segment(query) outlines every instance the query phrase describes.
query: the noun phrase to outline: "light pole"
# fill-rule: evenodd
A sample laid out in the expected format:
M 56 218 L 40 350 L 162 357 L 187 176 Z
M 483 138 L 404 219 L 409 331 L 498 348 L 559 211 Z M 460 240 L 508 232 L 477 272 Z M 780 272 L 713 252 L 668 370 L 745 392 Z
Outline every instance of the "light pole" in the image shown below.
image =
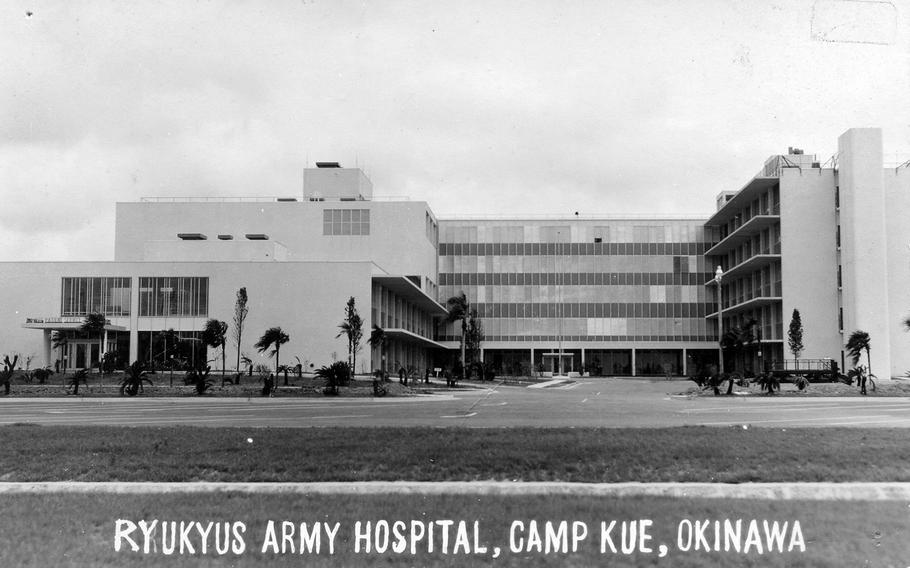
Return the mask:
M 559 267 L 560 263 L 560 254 L 557 254 L 554 266 L 557 272 L 557 293 L 558 319 L 558 359 L 557 368 L 558 376 L 563 376 L 563 339 L 562 335 L 563 325 L 563 318 L 564 312 L 562 302 L 562 289 L 561 282 L 563 282 L 562 273 Z M 557 253 L 562 249 L 561 244 L 561 231 L 557 231 Z
M 719 363 L 718 370 L 720 375 L 723 375 L 724 371 L 724 366 L 722 346 L 722 280 L 724 272 L 721 266 L 717 266 L 714 280 L 717 285 L 718 328 L 718 347 Z

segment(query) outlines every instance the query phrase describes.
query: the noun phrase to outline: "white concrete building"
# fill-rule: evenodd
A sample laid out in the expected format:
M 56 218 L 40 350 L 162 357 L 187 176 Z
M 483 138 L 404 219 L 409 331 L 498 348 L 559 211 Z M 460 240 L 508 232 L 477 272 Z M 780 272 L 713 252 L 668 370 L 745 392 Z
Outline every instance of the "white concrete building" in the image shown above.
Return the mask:
M 860 328 L 871 335 L 873 371 L 881 378 L 910 371 L 910 338 L 901 321 L 910 314 L 910 187 L 909 163 L 884 165 L 880 130 L 854 128 L 840 137 L 838 155 L 824 163 L 798 150 L 769 158 L 760 172 L 737 192 L 721 187 L 714 215 L 697 218 L 454 218 L 438 220 L 426 202 L 374 199 L 372 185 L 361 171 L 326 162 L 305 171 L 303 192 L 282 197 L 228 198 L 151 198 L 117 205 L 114 261 L 106 262 L 1 263 L 0 352 L 34 355 L 34 365 L 90 366 L 100 358 L 99 340 L 75 333 L 86 313 L 100 311 L 109 319 L 104 350 L 116 353 L 120 364 L 139 359 L 164 364 L 174 353 L 170 329 L 183 338 L 184 360 L 201 357 L 200 333 L 208 317 L 231 324 L 237 290 L 245 287 L 251 303 L 239 350 L 257 362 L 270 363 L 252 347 L 267 327 L 281 326 L 291 339 L 281 350 L 281 362 L 322 365 L 347 358 L 346 339 L 336 337 L 347 300 L 353 296 L 364 322 L 364 338 L 356 369 L 450 366 L 461 331 L 445 322 L 445 299 L 464 290 L 488 334 L 482 356 L 502 373 L 562 369 L 608 375 L 690 373 L 716 359 L 718 313 L 714 267 L 723 268 L 723 330 L 755 319 L 762 343 L 748 346 L 747 371 L 791 358 L 786 346 L 787 328 L 794 308 L 802 314 L 805 347 L 800 359 L 831 359 L 848 368 L 842 349 L 851 331 Z M 391 339 L 383 363 L 366 342 L 373 324 L 383 327 Z M 227 367 L 236 366 L 236 344 L 229 338 Z M 64 347 L 52 348 L 54 333 L 69 339 Z M 219 368 L 221 356 L 205 354 Z
M 385 367 L 394 371 L 399 365 L 426 368 L 429 349 L 441 347 L 433 340 L 436 320 L 447 313 L 436 301 L 437 221 L 426 203 L 372 201 L 370 184 L 360 170 L 347 170 L 330 163 L 305 172 L 308 198 L 264 198 L 228 200 L 156 199 L 117 204 L 114 262 L 3 263 L 0 284 L 8 299 L 0 307 L 0 319 L 12 323 L 0 332 L 0 343 L 4 350 L 40 355 L 35 364 L 77 368 L 93 366 L 100 358 L 99 338 L 82 337 L 76 332 L 86 312 L 102 312 L 109 320 L 105 350 L 119 353 L 118 365 L 139 359 L 165 365 L 174 355 L 174 346 L 167 347 L 166 331 L 173 329 L 182 340 L 182 359 L 197 359 L 205 351 L 198 339 L 209 317 L 232 324 L 237 290 L 245 288 L 250 302 L 241 340 L 241 352 L 258 363 L 271 363 L 252 347 L 266 329 L 279 325 L 291 338 L 281 350 L 281 362 L 321 365 L 348 358 L 346 338 L 336 338 L 348 299 L 353 296 L 363 321 L 363 337 L 356 370 L 363 373 L 379 367 L 379 353 L 367 344 L 373 323 L 384 328 L 389 341 L 384 353 Z M 227 367 L 236 367 L 236 342 L 228 341 Z M 65 346 L 52 350 L 54 332 L 69 338 Z M 208 354 L 214 368 L 221 367 L 221 357 Z
M 761 172 L 736 193 L 725 193 L 718 201 L 719 209 L 705 224 L 718 232 L 718 242 L 706 253 L 711 266 L 722 266 L 724 330 L 754 318 L 763 329 L 763 339 L 775 360 L 792 358 L 787 345 L 787 332 L 794 308 L 799 310 L 804 328 L 804 348 L 800 359 L 834 359 L 842 369 L 852 367 L 843 346 L 854 329 L 870 334 L 872 370 L 880 378 L 903 375 L 910 369 L 910 336 L 901 323 L 910 313 L 910 226 L 906 221 L 910 208 L 910 169 L 907 163 L 883 166 L 881 130 L 873 128 L 850 129 L 840 137 L 838 154 L 824 164 L 798 150 L 769 158 Z M 717 309 L 707 316 L 716 324 Z M 710 281 L 705 284 L 716 292 L 716 284 Z

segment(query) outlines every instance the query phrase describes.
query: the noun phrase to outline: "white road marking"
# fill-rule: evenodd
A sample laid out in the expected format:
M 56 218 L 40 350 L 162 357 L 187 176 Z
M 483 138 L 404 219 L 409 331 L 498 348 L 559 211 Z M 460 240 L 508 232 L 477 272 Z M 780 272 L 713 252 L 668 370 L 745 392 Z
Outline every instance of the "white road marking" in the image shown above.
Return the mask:
M 552 379 L 554 380 L 546 381 L 530 385 L 526 388 L 533 389 L 539 389 L 546 388 L 561 384 L 567 381 L 563 379 Z
M 439 418 L 468 418 L 476 415 L 478 413 L 474 412 L 469 413 L 460 415 L 450 415 L 442 416 Z

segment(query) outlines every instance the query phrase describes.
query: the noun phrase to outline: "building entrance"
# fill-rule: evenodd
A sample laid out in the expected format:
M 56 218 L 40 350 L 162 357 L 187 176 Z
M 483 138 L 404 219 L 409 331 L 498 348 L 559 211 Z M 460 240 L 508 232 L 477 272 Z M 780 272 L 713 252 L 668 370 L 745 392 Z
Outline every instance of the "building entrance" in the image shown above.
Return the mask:
M 558 353 L 557 351 L 552 353 L 542 353 L 544 370 L 548 371 L 555 375 L 560 375 L 560 370 L 562 375 L 569 373 L 574 371 L 574 354 L 569 352 Z M 560 368 L 560 357 L 562 360 L 562 364 Z
M 69 340 L 65 347 L 64 356 L 64 368 L 70 370 L 84 368 L 92 368 L 96 366 L 100 360 L 100 346 L 97 340 Z

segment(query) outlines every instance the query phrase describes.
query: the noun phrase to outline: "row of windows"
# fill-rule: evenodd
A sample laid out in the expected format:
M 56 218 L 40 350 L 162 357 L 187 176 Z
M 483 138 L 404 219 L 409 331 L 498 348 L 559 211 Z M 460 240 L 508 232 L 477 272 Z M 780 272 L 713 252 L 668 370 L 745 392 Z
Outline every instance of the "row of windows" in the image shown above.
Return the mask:
M 569 336 L 562 336 L 563 341 L 574 341 L 607 342 L 611 341 L 622 342 L 636 341 L 643 342 L 665 341 L 686 342 L 702 341 L 703 342 L 716 341 L 716 337 L 711 335 L 692 336 L 674 335 L 620 335 L 598 336 L 585 335 Z M 485 341 L 522 342 L 538 342 L 542 341 L 555 342 L 559 341 L 559 336 L 555 335 L 485 335 Z M 441 336 L 439 341 L 459 341 L 459 337 L 453 336 Z
M 551 336 L 555 339 L 561 337 L 567 340 L 584 340 L 609 336 L 622 338 L 641 337 L 679 337 L 691 340 L 698 337 L 716 337 L 716 326 L 711 326 L 706 320 L 697 318 L 625 318 L 621 317 L 595 318 L 507 318 L 487 318 L 482 320 L 486 338 L 494 336 L 506 336 L 529 337 Z M 458 338 L 461 331 L 458 323 L 447 323 L 440 328 L 441 335 L 446 338 Z
M 666 303 L 634 302 L 630 303 L 612 302 L 556 303 L 555 302 L 537 303 L 512 303 L 489 302 L 485 303 L 475 303 L 471 306 L 476 309 L 479 317 L 488 318 L 504 317 L 519 318 L 540 318 L 585 317 L 599 318 L 610 317 L 675 318 L 704 318 L 706 314 L 715 311 L 711 304 L 690 302 Z
M 676 286 L 672 285 L 660 286 L 655 285 L 641 286 L 594 286 L 590 285 L 566 286 L 543 285 L 539 286 L 513 286 L 507 285 L 495 286 L 486 286 L 444 286 L 440 288 L 439 302 L 463 292 L 473 303 L 494 302 L 512 303 L 547 302 L 565 303 L 578 302 L 585 303 L 606 301 L 623 303 L 638 302 L 716 302 L 716 295 L 708 293 L 706 286 Z
M 487 243 L 594 242 L 597 238 L 602 242 L 650 242 L 657 243 L 713 240 L 715 230 L 711 227 L 705 227 L 702 223 L 690 221 L 666 221 L 660 224 L 643 225 L 641 221 L 619 220 L 579 221 L 558 225 L 544 225 L 538 222 L 517 221 L 512 224 L 495 224 L 491 222 L 463 221 L 446 221 L 441 228 L 441 240 L 448 242 Z
M 459 256 L 463 255 L 474 256 L 503 255 L 517 256 L 542 255 L 574 255 L 578 256 L 603 255 L 701 255 L 713 245 L 707 242 L 659 243 L 649 242 L 623 242 L 607 243 L 603 242 L 571 243 L 458 243 L 444 242 L 439 244 L 439 255 L 444 256 L 450 255 Z
M 482 285 L 517 285 L 521 286 L 556 285 L 575 286 L 582 285 L 680 285 L 699 286 L 710 280 L 714 276 L 707 273 L 686 273 L 682 274 L 662 273 L 598 273 L 458 273 L 440 273 L 440 286 Z
M 439 272 L 448 273 L 492 273 L 533 272 L 548 273 L 578 272 L 623 273 L 671 272 L 676 273 L 713 271 L 715 267 L 702 256 L 693 255 L 683 256 L 658 255 L 650 256 L 568 256 L 550 255 L 528 256 L 504 256 L 500 255 L 480 256 L 450 256 L 439 256 Z
M 130 316 L 130 299 L 131 279 L 127 277 L 63 277 L 62 282 L 61 307 L 61 316 L 82 316 L 91 313 L 101 313 L 107 316 Z
M 205 317 L 208 313 L 208 277 L 140 277 L 139 282 L 139 315 L 145 317 Z
M 324 235 L 353 235 L 357 236 L 370 234 L 370 209 L 324 209 Z

